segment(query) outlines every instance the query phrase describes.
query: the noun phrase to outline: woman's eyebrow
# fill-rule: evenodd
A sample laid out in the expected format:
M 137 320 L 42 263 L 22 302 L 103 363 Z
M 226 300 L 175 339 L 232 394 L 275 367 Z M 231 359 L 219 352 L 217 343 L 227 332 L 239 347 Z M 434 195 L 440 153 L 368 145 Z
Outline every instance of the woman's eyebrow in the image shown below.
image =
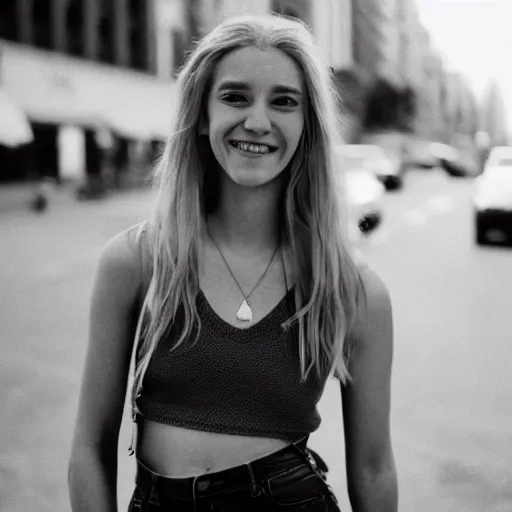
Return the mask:
M 302 91 L 296 88 L 290 86 L 278 85 L 273 88 L 273 92 L 280 93 L 284 93 L 288 94 L 299 95 L 299 96 L 303 94 Z
M 227 89 L 231 90 L 235 89 L 236 90 L 250 90 L 250 87 L 248 83 L 237 81 L 225 81 L 220 84 L 218 88 L 218 91 L 228 90 Z
M 251 86 L 245 82 L 229 80 L 221 83 L 218 88 L 219 92 L 226 90 L 238 90 L 247 91 L 251 89 Z M 301 90 L 290 86 L 282 85 L 277 85 L 272 88 L 272 93 L 280 93 L 291 94 L 299 96 L 303 94 Z

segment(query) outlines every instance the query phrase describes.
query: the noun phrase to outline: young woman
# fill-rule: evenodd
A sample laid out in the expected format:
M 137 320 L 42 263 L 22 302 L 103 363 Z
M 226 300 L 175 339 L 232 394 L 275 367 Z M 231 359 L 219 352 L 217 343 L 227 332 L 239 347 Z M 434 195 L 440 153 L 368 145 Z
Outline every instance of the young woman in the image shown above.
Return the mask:
M 156 197 L 153 213 L 148 222 L 123 232 L 108 243 L 100 259 L 92 299 L 89 343 L 69 470 L 70 493 L 73 511 L 116 511 L 117 447 L 131 357 L 135 339 L 135 375 L 132 389 L 137 475 L 130 510 L 337 511 L 336 501 L 307 449 L 307 438 L 321 423 L 316 407 L 328 378 L 335 374 L 342 386 L 349 494 L 355 512 L 397 511 L 397 483 L 389 427 L 392 332 L 391 305 L 385 285 L 369 268 L 356 266 L 346 241 L 342 203 L 332 156 L 336 137 L 336 109 L 328 69 L 317 54 L 309 32 L 301 23 L 278 17 L 235 18 L 220 25 L 200 42 L 179 76 L 181 95 L 173 132 L 156 171 Z

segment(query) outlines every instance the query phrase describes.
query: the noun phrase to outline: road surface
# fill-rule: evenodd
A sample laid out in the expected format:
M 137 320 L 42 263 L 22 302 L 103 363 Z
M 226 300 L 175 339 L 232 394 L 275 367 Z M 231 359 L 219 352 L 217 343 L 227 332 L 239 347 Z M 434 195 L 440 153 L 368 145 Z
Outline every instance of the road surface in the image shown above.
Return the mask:
M 511 512 L 512 504 L 512 250 L 495 247 L 478 248 L 473 242 L 470 196 L 472 181 L 449 179 L 439 171 L 411 171 L 401 192 L 387 194 L 382 228 L 360 247 L 364 256 L 388 285 L 393 302 L 395 333 L 392 410 L 393 439 L 399 478 L 401 512 Z M 125 193 L 102 202 L 77 202 L 62 192 L 46 214 L 38 216 L 28 211 L 2 212 L 0 219 L 0 311 L 2 356 L 0 360 L 1 397 L 0 438 L 0 511 L 69 511 L 66 481 L 67 463 L 87 336 L 88 304 L 96 261 L 103 245 L 112 235 L 145 217 L 149 209 L 148 197 L 142 192 Z M 325 457 L 331 469 L 329 478 L 344 510 L 349 510 L 343 465 L 343 443 L 339 391 L 334 382 L 329 384 L 320 406 L 324 421 L 310 443 Z M 119 509 L 125 511 L 133 483 L 133 458 L 127 455 L 130 431 L 129 418 L 124 418 L 120 442 Z

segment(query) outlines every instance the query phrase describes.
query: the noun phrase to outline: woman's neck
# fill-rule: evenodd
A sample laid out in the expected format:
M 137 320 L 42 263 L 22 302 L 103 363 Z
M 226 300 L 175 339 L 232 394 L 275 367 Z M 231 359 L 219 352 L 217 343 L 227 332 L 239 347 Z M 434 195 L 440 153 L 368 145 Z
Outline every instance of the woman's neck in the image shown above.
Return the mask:
M 280 241 L 281 188 L 278 184 L 270 184 L 266 187 L 249 189 L 238 187 L 227 187 L 222 191 L 217 209 L 209 216 L 208 225 L 210 233 L 233 251 L 242 254 L 255 254 L 273 249 Z

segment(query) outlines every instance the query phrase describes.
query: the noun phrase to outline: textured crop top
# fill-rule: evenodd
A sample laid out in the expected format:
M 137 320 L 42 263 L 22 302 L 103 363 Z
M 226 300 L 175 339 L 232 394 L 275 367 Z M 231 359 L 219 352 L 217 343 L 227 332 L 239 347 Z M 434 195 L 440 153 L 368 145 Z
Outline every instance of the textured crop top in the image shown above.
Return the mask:
M 321 420 L 316 407 L 324 389 L 326 379 L 320 379 L 313 368 L 306 381 L 301 382 L 299 355 L 298 326 L 294 325 L 285 331 L 280 325 L 290 317 L 294 302 L 292 288 L 275 308 L 260 321 L 246 329 L 237 328 L 220 318 L 211 307 L 202 291 L 197 294 L 196 303 L 202 325 L 200 335 L 195 345 L 188 340 L 172 352 L 168 350 L 178 334 L 174 328 L 157 346 L 144 376 L 142 391 L 136 402 L 142 417 L 148 420 L 193 429 L 226 434 L 272 437 L 294 441 L 316 430 Z

